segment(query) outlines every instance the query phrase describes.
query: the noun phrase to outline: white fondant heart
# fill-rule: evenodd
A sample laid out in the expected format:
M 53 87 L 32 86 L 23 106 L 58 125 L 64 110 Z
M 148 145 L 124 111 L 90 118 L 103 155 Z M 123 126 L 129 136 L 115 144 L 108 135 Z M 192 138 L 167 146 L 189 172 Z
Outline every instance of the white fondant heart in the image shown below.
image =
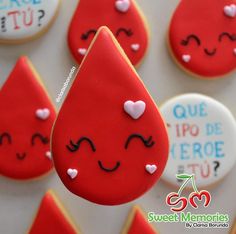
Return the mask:
M 226 5 L 224 8 L 224 12 L 226 16 L 233 18 L 236 16 L 236 5 L 234 4 L 230 4 L 232 5 Z
M 51 152 L 49 151 L 48 150 L 45 154 L 46 157 L 51 160 L 52 158 Z
M 141 101 L 134 102 L 132 101 L 126 101 L 124 104 L 124 109 L 126 113 L 130 115 L 133 119 L 138 119 L 143 115 L 146 108 L 146 106 L 145 102 Z
M 79 48 L 78 51 L 79 54 L 84 56 L 87 52 L 87 49 L 83 48 Z
M 140 44 L 133 44 L 132 43 L 131 48 L 133 51 L 138 51 L 140 48 Z
M 157 168 L 157 166 L 155 165 L 148 165 L 150 164 L 146 165 L 146 171 L 151 174 L 154 174 L 156 172 Z
M 50 115 L 50 110 L 47 108 L 43 108 L 45 109 L 40 109 L 36 110 L 36 116 L 40 119 L 44 120 L 48 119 L 48 118 Z
M 75 169 L 71 169 L 71 168 L 67 170 L 67 174 L 69 175 L 71 179 L 73 179 L 77 177 L 78 171 Z
M 233 51 L 234 55 L 236 55 L 236 49 L 235 47 Z
M 189 55 L 183 55 L 182 58 L 182 60 L 186 63 L 190 62 L 191 58 L 191 56 Z
M 117 0 L 115 4 L 116 9 L 119 11 L 124 13 L 128 11 L 130 7 L 130 0 Z

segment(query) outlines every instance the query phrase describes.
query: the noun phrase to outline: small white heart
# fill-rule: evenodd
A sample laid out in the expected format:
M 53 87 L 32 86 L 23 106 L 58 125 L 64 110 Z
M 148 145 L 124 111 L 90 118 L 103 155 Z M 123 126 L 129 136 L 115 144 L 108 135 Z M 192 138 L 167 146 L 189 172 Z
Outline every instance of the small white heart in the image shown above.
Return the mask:
M 49 151 L 48 150 L 45 154 L 46 157 L 51 160 L 52 158 L 51 152 Z
M 189 55 L 183 55 L 182 58 L 182 60 L 186 63 L 190 62 L 191 58 L 191 56 Z
M 83 48 L 79 48 L 78 51 L 79 54 L 83 56 L 87 53 L 87 49 Z
M 157 166 L 155 165 L 148 165 L 150 164 L 146 165 L 146 171 L 151 174 L 154 174 L 156 172 L 157 168 Z
M 117 0 L 115 4 L 116 9 L 121 12 L 124 13 L 128 11 L 130 7 L 130 0 Z
M 235 47 L 233 51 L 234 55 L 236 55 L 236 49 Z
M 133 119 L 138 119 L 143 115 L 146 108 L 146 106 L 145 102 L 141 101 L 135 101 L 137 102 L 130 101 L 126 101 L 124 104 L 124 109 L 126 113 L 130 115 Z
M 48 119 L 48 118 L 50 115 L 50 110 L 47 108 L 43 108 L 45 109 L 40 109 L 36 110 L 36 116 L 40 119 L 44 120 Z
M 140 44 L 133 44 L 132 43 L 131 48 L 133 51 L 138 51 L 140 48 Z
M 234 4 L 230 4 L 232 5 L 226 5 L 224 8 L 224 12 L 226 16 L 233 18 L 236 16 L 236 5 Z
M 71 169 L 71 168 L 67 170 L 67 174 L 69 175 L 71 179 L 73 179 L 77 177 L 78 171 L 75 169 Z

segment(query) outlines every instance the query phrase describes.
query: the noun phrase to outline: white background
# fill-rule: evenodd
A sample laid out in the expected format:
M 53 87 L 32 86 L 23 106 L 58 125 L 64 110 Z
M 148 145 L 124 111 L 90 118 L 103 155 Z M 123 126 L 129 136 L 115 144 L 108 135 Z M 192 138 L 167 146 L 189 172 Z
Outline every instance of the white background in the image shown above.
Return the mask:
M 19 182 L 0 177 L 0 234 L 20 234 L 26 233 L 31 223 L 39 205 L 40 201 L 47 189 L 53 188 L 62 200 L 67 209 L 81 229 L 84 234 L 116 234 L 120 232 L 125 221 L 132 204 L 139 204 L 147 211 L 153 211 L 161 214 L 165 213 L 169 213 L 169 208 L 165 204 L 165 196 L 174 189 L 168 186 L 161 181 L 149 192 L 140 199 L 125 205 L 113 207 L 104 207 L 93 204 L 73 195 L 65 189 L 57 176 L 54 172 L 53 174 L 37 181 L 25 182 Z M 148 20 L 151 32 L 151 42 L 149 51 L 142 65 L 138 71 L 150 92 L 159 106 L 166 100 L 178 94 L 189 92 L 199 92 L 213 97 L 225 104 L 233 113 L 236 117 L 236 100 L 235 96 L 236 84 L 236 72 L 222 80 L 206 81 L 190 77 L 178 68 L 172 61 L 167 51 L 166 44 L 166 35 L 171 15 L 180 0 L 171 0 L 167 1 L 159 0 L 137 0 Z M 77 4 L 77 0 L 64 1 L 64 0 L 58 17 L 55 23 L 48 33 L 36 40 L 22 45 L 9 46 L 3 45 L 0 46 L 0 86 L 6 80 L 17 59 L 21 55 L 27 55 L 33 63 L 43 80 L 54 102 L 71 68 L 75 63 L 70 55 L 67 45 L 66 35 L 69 23 L 75 8 Z M 210 208 L 204 209 L 198 209 L 195 213 L 213 213 L 220 212 L 229 214 L 232 222 L 236 215 L 236 200 L 235 198 L 236 186 L 235 180 L 236 172 L 235 168 L 224 181 L 216 187 L 209 190 L 212 194 L 212 202 Z M 190 233 L 208 233 L 221 234 L 228 233 L 230 230 L 186 230 L 183 225 L 178 223 L 174 224 L 159 223 L 155 225 L 161 234 L 170 234 L 173 232 L 177 234 Z

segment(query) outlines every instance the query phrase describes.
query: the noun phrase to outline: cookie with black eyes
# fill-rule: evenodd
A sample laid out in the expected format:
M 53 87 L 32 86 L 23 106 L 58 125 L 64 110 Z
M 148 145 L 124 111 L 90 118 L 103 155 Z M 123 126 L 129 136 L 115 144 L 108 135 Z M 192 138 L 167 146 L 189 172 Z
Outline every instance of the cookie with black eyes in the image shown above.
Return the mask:
M 92 202 L 105 205 L 116 205 L 132 201 L 147 192 L 159 179 L 165 167 L 168 155 L 168 138 L 165 124 L 153 100 L 122 49 L 108 28 L 103 26 L 98 32 L 83 62 L 72 86 L 62 106 L 54 126 L 52 136 L 52 152 L 55 168 L 64 185 L 73 193 Z
M 175 61 L 188 72 L 194 75 L 209 79 L 211 79 L 223 76 L 233 71 L 236 67 L 236 0 L 221 0 L 217 1 L 213 0 L 182 0 L 179 4 L 172 18 L 169 29 L 169 47 Z
M 52 125 L 55 119 L 55 110 L 33 67 L 26 57 L 20 57 L 10 75 L 0 91 L 0 109 L 1 113 L 0 118 L 0 174 L 13 179 L 24 180 L 37 178 L 49 172 L 52 168 L 51 156 L 49 142 Z
M 68 41 L 69 47 L 76 61 L 80 64 L 85 56 L 89 46 L 99 28 L 100 27 L 105 25 L 111 30 L 123 48 L 133 65 L 138 66 L 144 57 L 148 47 L 149 35 L 145 18 L 135 2 L 135 0 L 104 0 L 100 1 L 88 0 L 80 0 L 71 22 L 68 34 Z

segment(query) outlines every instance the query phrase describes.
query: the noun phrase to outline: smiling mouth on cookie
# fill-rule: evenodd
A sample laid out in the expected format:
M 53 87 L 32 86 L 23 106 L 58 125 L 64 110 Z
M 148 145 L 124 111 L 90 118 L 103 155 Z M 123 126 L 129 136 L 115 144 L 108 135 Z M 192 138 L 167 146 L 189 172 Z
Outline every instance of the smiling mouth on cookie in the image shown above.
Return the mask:
M 214 56 L 216 54 L 217 50 L 215 47 L 213 50 L 209 50 L 206 48 L 205 47 L 204 52 L 209 56 Z
M 21 153 L 23 154 L 17 153 L 16 152 L 16 156 L 18 160 L 24 160 L 26 156 L 26 153 Z
M 98 161 L 98 164 L 101 169 L 106 172 L 113 172 L 117 170 L 120 166 L 120 163 L 119 160 L 113 168 L 110 168 L 104 167 L 101 161 Z

